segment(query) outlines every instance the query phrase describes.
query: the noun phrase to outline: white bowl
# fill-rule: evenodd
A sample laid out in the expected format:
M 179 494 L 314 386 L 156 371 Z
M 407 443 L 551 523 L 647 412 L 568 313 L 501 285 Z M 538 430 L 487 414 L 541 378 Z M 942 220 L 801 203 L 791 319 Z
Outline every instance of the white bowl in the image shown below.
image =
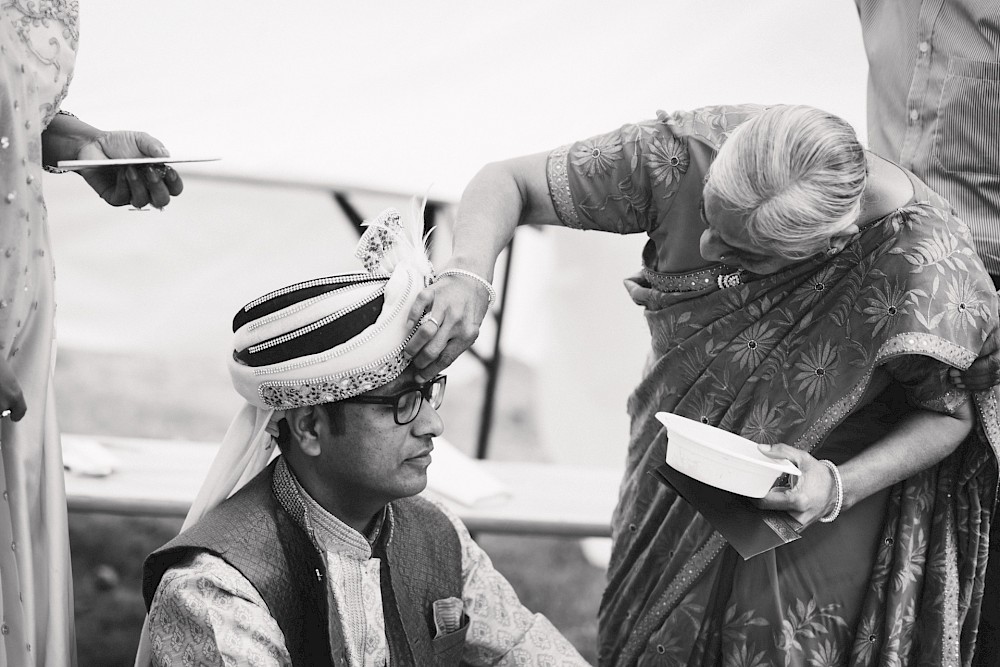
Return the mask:
M 756 443 L 733 433 L 693 420 L 665 412 L 657 412 L 655 417 L 667 427 L 668 437 L 666 463 L 680 472 L 711 486 L 744 496 L 758 498 L 765 496 L 781 474 L 800 475 L 799 469 L 787 459 L 772 459 L 760 452 Z

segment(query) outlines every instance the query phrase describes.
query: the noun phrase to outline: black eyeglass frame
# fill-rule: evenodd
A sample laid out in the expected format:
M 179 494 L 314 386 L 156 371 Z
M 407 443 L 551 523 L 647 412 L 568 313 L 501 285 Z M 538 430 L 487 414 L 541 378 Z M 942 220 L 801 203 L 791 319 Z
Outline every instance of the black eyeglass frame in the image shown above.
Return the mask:
M 405 425 L 414 421 L 419 414 L 425 400 L 436 410 L 442 405 L 446 386 L 447 375 L 439 375 L 420 385 L 413 385 L 397 393 L 385 396 L 369 395 L 361 395 L 348 398 L 341 401 L 365 404 L 386 405 L 393 405 L 393 417 L 396 425 Z M 399 414 L 401 398 L 418 391 L 420 397 L 416 408 L 409 419 L 401 422 Z M 435 385 L 441 386 L 437 395 L 438 400 L 436 406 L 432 400 Z

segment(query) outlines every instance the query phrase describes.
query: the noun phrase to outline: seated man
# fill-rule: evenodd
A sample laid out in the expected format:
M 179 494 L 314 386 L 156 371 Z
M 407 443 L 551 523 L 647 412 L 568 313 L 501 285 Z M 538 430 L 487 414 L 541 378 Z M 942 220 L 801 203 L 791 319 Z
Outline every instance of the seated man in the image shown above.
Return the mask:
M 236 388 L 249 404 L 233 424 L 188 521 L 194 524 L 145 560 L 143 589 L 149 610 L 148 627 L 153 665 L 402 665 L 587 664 L 545 617 L 528 611 L 455 515 L 417 495 L 425 488 L 433 438 L 443 431 L 439 413 L 445 387 L 444 375 L 418 385 L 402 348 L 416 326 L 406 319 L 417 294 L 432 277 L 419 234 L 409 235 L 391 210 L 369 226 L 358 249 L 368 271 L 319 279 L 277 290 L 247 305 L 235 317 L 236 348 L 230 367 Z M 262 470 L 274 441 L 281 454 Z M 220 505 L 238 481 L 253 478 Z

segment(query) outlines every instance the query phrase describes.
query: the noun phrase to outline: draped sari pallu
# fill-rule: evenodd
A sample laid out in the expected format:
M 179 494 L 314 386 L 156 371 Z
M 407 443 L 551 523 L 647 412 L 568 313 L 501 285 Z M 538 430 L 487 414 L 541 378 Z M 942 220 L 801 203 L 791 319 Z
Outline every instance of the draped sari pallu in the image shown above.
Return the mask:
M 834 522 L 809 526 L 800 540 L 744 562 L 689 504 L 648 472 L 664 460 L 668 438 L 653 413 L 663 410 L 715 425 L 761 443 L 787 443 L 824 458 L 824 441 L 859 405 L 878 367 L 911 354 L 939 360 L 942 399 L 949 398 L 944 365 L 968 368 L 997 322 L 996 295 L 963 224 L 951 215 L 946 203 L 924 187 L 918 187 L 913 203 L 870 225 L 835 258 L 801 263 L 777 274 L 731 288 L 681 293 L 659 292 L 640 276 L 625 282 L 634 301 L 645 307 L 653 348 L 643 380 L 629 399 L 632 434 L 618 509 L 608 587 L 600 609 L 601 664 L 723 665 L 727 666 L 958 665 L 971 659 L 983 586 L 991 516 L 997 489 L 996 453 L 1000 434 L 996 389 L 974 395 L 977 424 L 959 448 L 942 462 L 853 507 Z M 899 416 L 886 409 L 880 429 Z

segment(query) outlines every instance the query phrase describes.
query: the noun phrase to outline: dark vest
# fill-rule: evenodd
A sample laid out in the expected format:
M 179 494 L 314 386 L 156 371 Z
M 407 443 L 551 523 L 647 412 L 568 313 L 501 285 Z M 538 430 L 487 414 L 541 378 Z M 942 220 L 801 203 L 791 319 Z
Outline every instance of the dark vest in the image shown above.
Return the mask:
M 147 610 L 165 571 L 202 551 L 214 554 L 239 571 L 258 591 L 283 634 L 294 666 L 347 665 L 346 653 L 330 656 L 325 563 L 304 530 L 303 508 L 295 492 L 278 483 L 274 473 L 276 461 L 230 498 L 208 513 L 202 520 L 146 558 L 143 574 L 143 591 Z M 462 598 L 461 547 L 453 526 L 443 513 L 426 500 L 415 497 L 392 502 L 392 518 L 373 547 L 373 555 L 381 559 L 382 595 L 391 665 L 458 665 L 463 651 L 467 620 L 454 632 L 436 639 L 432 608 L 435 600 L 451 597 Z

